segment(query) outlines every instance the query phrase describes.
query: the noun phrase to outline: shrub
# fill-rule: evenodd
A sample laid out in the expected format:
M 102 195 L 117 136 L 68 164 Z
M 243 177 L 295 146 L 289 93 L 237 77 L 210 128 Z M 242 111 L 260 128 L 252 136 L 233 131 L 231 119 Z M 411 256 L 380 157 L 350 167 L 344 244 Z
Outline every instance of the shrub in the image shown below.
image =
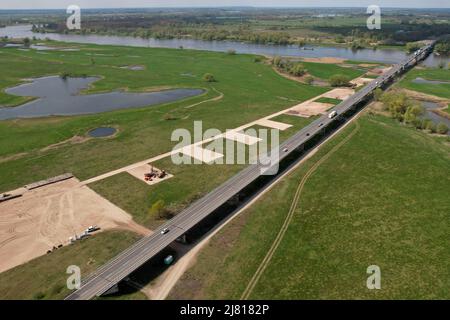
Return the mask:
M 336 74 L 338 75 L 334 75 L 329 78 L 330 85 L 333 87 L 350 86 L 350 78 L 344 75 Z
M 63 72 L 60 74 L 60 78 L 64 80 L 66 80 L 69 76 L 70 78 L 70 73 L 68 72 Z
M 272 62 L 273 65 L 277 67 L 282 67 L 282 61 L 281 57 L 278 56 L 274 57 L 274 58 Z
M 159 200 L 153 204 L 149 210 L 149 215 L 152 216 L 156 216 L 160 219 L 169 219 L 173 218 L 174 214 L 172 211 L 167 208 L 166 209 L 165 203 L 163 200 Z
M 422 109 L 424 108 L 419 105 L 412 105 L 408 107 L 404 115 L 404 121 L 407 123 L 414 123 L 418 116 L 422 114 L 423 114 L 424 110 Z
M 436 125 L 431 121 L 430 121 L 426 124 L 426 128 L 425 129 L 431 133 L 435 133 L 436 131 Z
M 203 78 L 204 81 L 212 83 L 210 82 L 216 82 L 216 80 L 213 74 L 208 73 L 204 75 Z
M 382 89 L 378 88 L 374 91 L 374 97 L 375 101 L 380 101 L 383 94 L 383 93 Z
M 45 298 L 45 293 L 44 293 L 40 291 L 41 292 L 38 292 L 33 295 L 33 299 L 36 300 L 41 300 Z
M 449 130 L 448 126 L 444 123 L 439 123 L 437 126 L 436 131 L 437 133 L 442 134 L 447 134 Z
M 289 71 L 289 73 L 295 76 L 301 76 L 305 74 L 306 72 L 306 70 L 302 63 L 298 63 L 294 65 L 293 65 Z
M 170 121 L 178 119 L 174 116 L 174 115 L 170 113 L 165 113 L 167 114 L 164 114 L 163 118 L 165 119 L 163 120 Z
M 160 218 L 161 218 L 165 209 L 165 203 L 163 200 L 159 200 L 153 204 L 149 210 L 149 214 L 152 216 L 156 215 Z
M 311 76 L 307 76 L 307 78 L 306 76 L 304 80 L 305 82 L 305 83 L 310 85 L 314 82 L 314 78 Z
M 31 44 L 31 40 L 27 37 L 23 39 L 23 43 L 25 47 L 29 47 Z

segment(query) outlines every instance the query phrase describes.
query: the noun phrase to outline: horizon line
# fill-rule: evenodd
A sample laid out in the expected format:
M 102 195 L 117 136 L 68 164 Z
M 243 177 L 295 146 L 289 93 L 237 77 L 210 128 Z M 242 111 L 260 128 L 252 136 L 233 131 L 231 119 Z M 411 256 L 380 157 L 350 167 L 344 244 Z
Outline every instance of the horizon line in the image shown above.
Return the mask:
M 333 9 L 356 9 L 367 8 L 367 6 L 217 6 L 211 5 L 213 6 L 161 6 L 153 7 L 149 6 L 129 7 L 85 7 L 84 9 L 100 10 L 103 9 L 203 9 L 226 8 L 241 8 L 264 9 L 288 9 L 292 8 L 313 9 L 322 9 L 326 8 Z M 19 10 L 66 10 L 67 7 L 49 7 L 45 8 L 10 8 L 4 9 L 0 8 L 0 11 Z M 398 9 L 450 9 L 450 7 L 410 7 L 388 6 L 380 6 L 381 8 Z

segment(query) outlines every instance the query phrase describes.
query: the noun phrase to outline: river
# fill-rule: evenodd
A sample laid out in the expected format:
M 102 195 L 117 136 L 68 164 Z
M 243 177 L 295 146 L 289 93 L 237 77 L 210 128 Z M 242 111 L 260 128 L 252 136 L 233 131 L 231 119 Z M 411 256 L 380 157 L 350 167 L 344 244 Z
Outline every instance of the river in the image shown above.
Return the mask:
M 128 36 L 84 35 L 67 34 L 47 33 L 43 34 L 31 32 L 31 25 L 18 25 L 0 28 L 0 36 L 17 37 L 15 38 L 35 37 L 42 40 L 47 38 L 52 40 L 75 43 L 97 44 L 104 45 L 117 45 L 143 47 L 176 48 L 180 48 L 224 52 L 232 49 L 238 53 L 257 54 L 275 56 L 290 56 L 312 58 L 334 57 L 349 60 L 381 62 L 382 63 L 396 63 L 404 59 L 407 55 L 404 51 L 393 49 L 365 49 L 353 50 L 349 48 L 325 46 L 309 46 L 308 50 L 302 49 L 297 46 L 291 45 L 279 45 L 255 44 L 232 41 L 208 41 L 188 39 L 169 39 L 165 40 L 136 38 Z M 447 68 L 450 61 L 449 57 L 431 55 L 423 64 L 427 66 L 436 67 L 443 61 Z

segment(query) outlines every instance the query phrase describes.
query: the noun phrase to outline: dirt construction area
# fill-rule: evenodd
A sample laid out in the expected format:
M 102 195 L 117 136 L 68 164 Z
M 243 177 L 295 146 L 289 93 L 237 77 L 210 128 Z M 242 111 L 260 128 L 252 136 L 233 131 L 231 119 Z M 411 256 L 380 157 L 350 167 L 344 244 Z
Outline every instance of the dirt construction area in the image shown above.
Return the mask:
M 40 256 L 44 255 L 55 246 L 68 245 L 70 237 L 79 236 L 91 225 L 97 225 L 102 231 L 110 229 L 124 229 L 136 232 L 143 235 L 150 234 L 149 230 L 135 223 L 130 215 L 97 194 L 86 186 L 80 186 L 77 179 L 73 178 L 68 180 L 25 192 L 22 197 L 0 203 L 0 273 Z
M 316 102 L 317 99 L 322 98 L 330 98 L 334 99 L 345 100 L 354 94 L 354 90 L 347 88 L 337 88 L 332 90 L 314 98 L 307 101 L 301 103 L 289 109 L 286 114 L 307 118 L 313 116 L 320 115 L 325 113 L 335 105 L 327 103 Z
M 310 102 L 306 104 L 301 104 L 297 106 L 294 107 L 287 112 L 287 114 L 292 115 L 294 115 L 307 118 L 313 116 L 323 114 L 328 110 L 334 106 L 334 105 L 326 103 L 312 102 Z

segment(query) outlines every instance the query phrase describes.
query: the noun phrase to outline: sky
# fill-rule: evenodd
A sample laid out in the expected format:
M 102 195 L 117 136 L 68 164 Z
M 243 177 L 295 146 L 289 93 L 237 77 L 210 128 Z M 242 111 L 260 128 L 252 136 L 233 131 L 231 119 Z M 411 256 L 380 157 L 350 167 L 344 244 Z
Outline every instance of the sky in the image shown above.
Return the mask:
M 70 5 L 77 5 L 83 8 L 105 8 L 142 7 L 206 7 L 229 6 L 249 6 L 268 7 L 272 6 L 280 7 L 284 6 L 291 7 L 367 7 L 370 5 L 378 5 L 382 7 L 428 8 L 450 8 L 450 0 L 368 0 L 342 0 L 338 1 L 334 0 L 0 0 L 0 9 L 39 9 L 66 8 Z

